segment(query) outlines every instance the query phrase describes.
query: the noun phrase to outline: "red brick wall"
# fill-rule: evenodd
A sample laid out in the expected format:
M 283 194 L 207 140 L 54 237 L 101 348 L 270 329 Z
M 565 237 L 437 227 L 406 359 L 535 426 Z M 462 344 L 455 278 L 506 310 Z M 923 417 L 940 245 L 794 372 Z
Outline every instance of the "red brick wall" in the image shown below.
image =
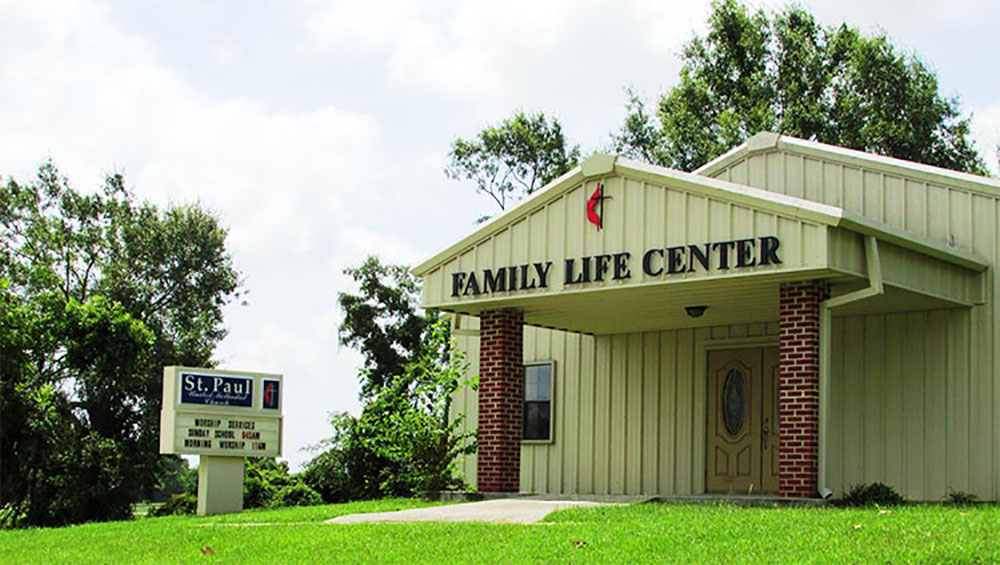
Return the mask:
M 523 316 L 520 311 L 509 309 L 480 312 L 480 359 L 479 392 L 477 488 L 481 492 L 518 492 L 524 392 L 523 361 Z
M 779 495 L 787 497 L 817 497 L 819 394 L 819 303 L 829 297 L 828 286 L 823 282 L 809 281 L 782 284 L 780 292 L 779 326 L 780 330 L 779 347 L 780 362 L 779 377 Z

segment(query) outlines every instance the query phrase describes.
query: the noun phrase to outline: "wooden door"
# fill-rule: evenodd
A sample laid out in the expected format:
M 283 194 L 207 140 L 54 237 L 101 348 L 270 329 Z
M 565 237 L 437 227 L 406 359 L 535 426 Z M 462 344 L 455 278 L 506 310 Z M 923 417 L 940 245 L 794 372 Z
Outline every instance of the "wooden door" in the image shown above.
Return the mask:
M 766 492 L 777 492 L 778 447 L 777 442 L 777 379 L 778 357 L 776 348 L 747 348 L 710 351 L 708 358 L 706 485 L 706 491 L 739 494 Z
M 761 426 L 762 461 L 761 488 L 766 493 L 777 493 L 779 489 L 778 475 L 779 465 L 779 451 L 778 416 L 779 398 L 778 387 L 779 359 L 778 348 L 774 347 L 762 348 L 763 386 L 763 420 Z

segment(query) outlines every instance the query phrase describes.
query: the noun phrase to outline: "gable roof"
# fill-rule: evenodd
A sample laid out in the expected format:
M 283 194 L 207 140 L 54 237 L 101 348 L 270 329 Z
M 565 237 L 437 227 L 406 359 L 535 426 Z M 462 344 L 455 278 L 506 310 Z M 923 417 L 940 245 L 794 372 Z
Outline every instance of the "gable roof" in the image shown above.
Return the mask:
M 977 175 L 905 160 L 822 143 L 770 132 L 760 132 L 743 143 L 699 168 L 693 174 L 711 176 L 752 154 L 773 151 L 782 151 L 800 155 L 825 159 L 843 164 L 881 171 L 926 182 L 962 188 L 1000 198 L 1000 180 Z
M 987 261 L 970 253 L 944 246 L 921 236 L 904 232 L 834 206 L 717 179 L 699 174 L 705 167 L 694 174 L 608 155 L 596 154 L 540 189 L 514 207 L 488 221 L 466 236 L 412 268 L 413 275 L 421 276 L 482 240 L 506 228 L 532 212 L 591 178 L 615 175 L 669 185 L 698 192 L 721 200 L 744 205 L 792 218 L 835 227 L 842 227 L 867 235 L 874 235 L 886 241 L 977 271 L 983 271 L 990 265 Z M 707 165 L 723 167 L 725 159 L 738 160 L 742 152 L 761 150 L 757 146 L 762 139 L 760 135 Z M 962 175 L 977 178 L 973 175 Z

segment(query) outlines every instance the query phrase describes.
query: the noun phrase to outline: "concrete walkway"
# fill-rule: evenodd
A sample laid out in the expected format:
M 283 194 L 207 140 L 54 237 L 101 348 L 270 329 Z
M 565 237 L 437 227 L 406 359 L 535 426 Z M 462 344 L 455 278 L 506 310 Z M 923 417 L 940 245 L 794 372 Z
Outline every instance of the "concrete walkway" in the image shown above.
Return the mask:
M 524 524 L 537 522 L 553 511 L 569 507 L 596 506 L 598 502 L 575 500 L 531 500 L 515 498 L 506 498 L 474 502 L 389 512 L 356 514 L 342 516 L 326 521 L 332 524 L 344 524 L 381 522 L 385 523 L 422 522 L 473 522 L 518 523 Z

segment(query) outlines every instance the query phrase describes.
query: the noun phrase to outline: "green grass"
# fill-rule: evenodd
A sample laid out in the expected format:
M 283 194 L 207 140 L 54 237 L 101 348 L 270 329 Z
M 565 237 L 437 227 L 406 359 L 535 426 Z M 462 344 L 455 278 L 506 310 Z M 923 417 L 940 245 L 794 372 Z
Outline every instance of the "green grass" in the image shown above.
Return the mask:
M 250 563 L 327 562 L 368 563 L 539 562 L 911 562 L 1000 562 L 1000 506 L 986 505 L 968 508 L 921 506 L 896 508 L 885 514 L 876 509 L 773 509 L 652 504 L 569 509 L 551 514 L 543 524 L 530 525 L 434 523 L 326 525 L 322 521 L 338 515 L 431 505 L 420 501 L 396 499 L 314 507 L 253 511 L 227 516 L 150 518 L 131 521 L 60 528 L 0 532 L 0 563 L 146 563 Z M 212 555 L 201 554 L 204 547 L 212 547 Z

